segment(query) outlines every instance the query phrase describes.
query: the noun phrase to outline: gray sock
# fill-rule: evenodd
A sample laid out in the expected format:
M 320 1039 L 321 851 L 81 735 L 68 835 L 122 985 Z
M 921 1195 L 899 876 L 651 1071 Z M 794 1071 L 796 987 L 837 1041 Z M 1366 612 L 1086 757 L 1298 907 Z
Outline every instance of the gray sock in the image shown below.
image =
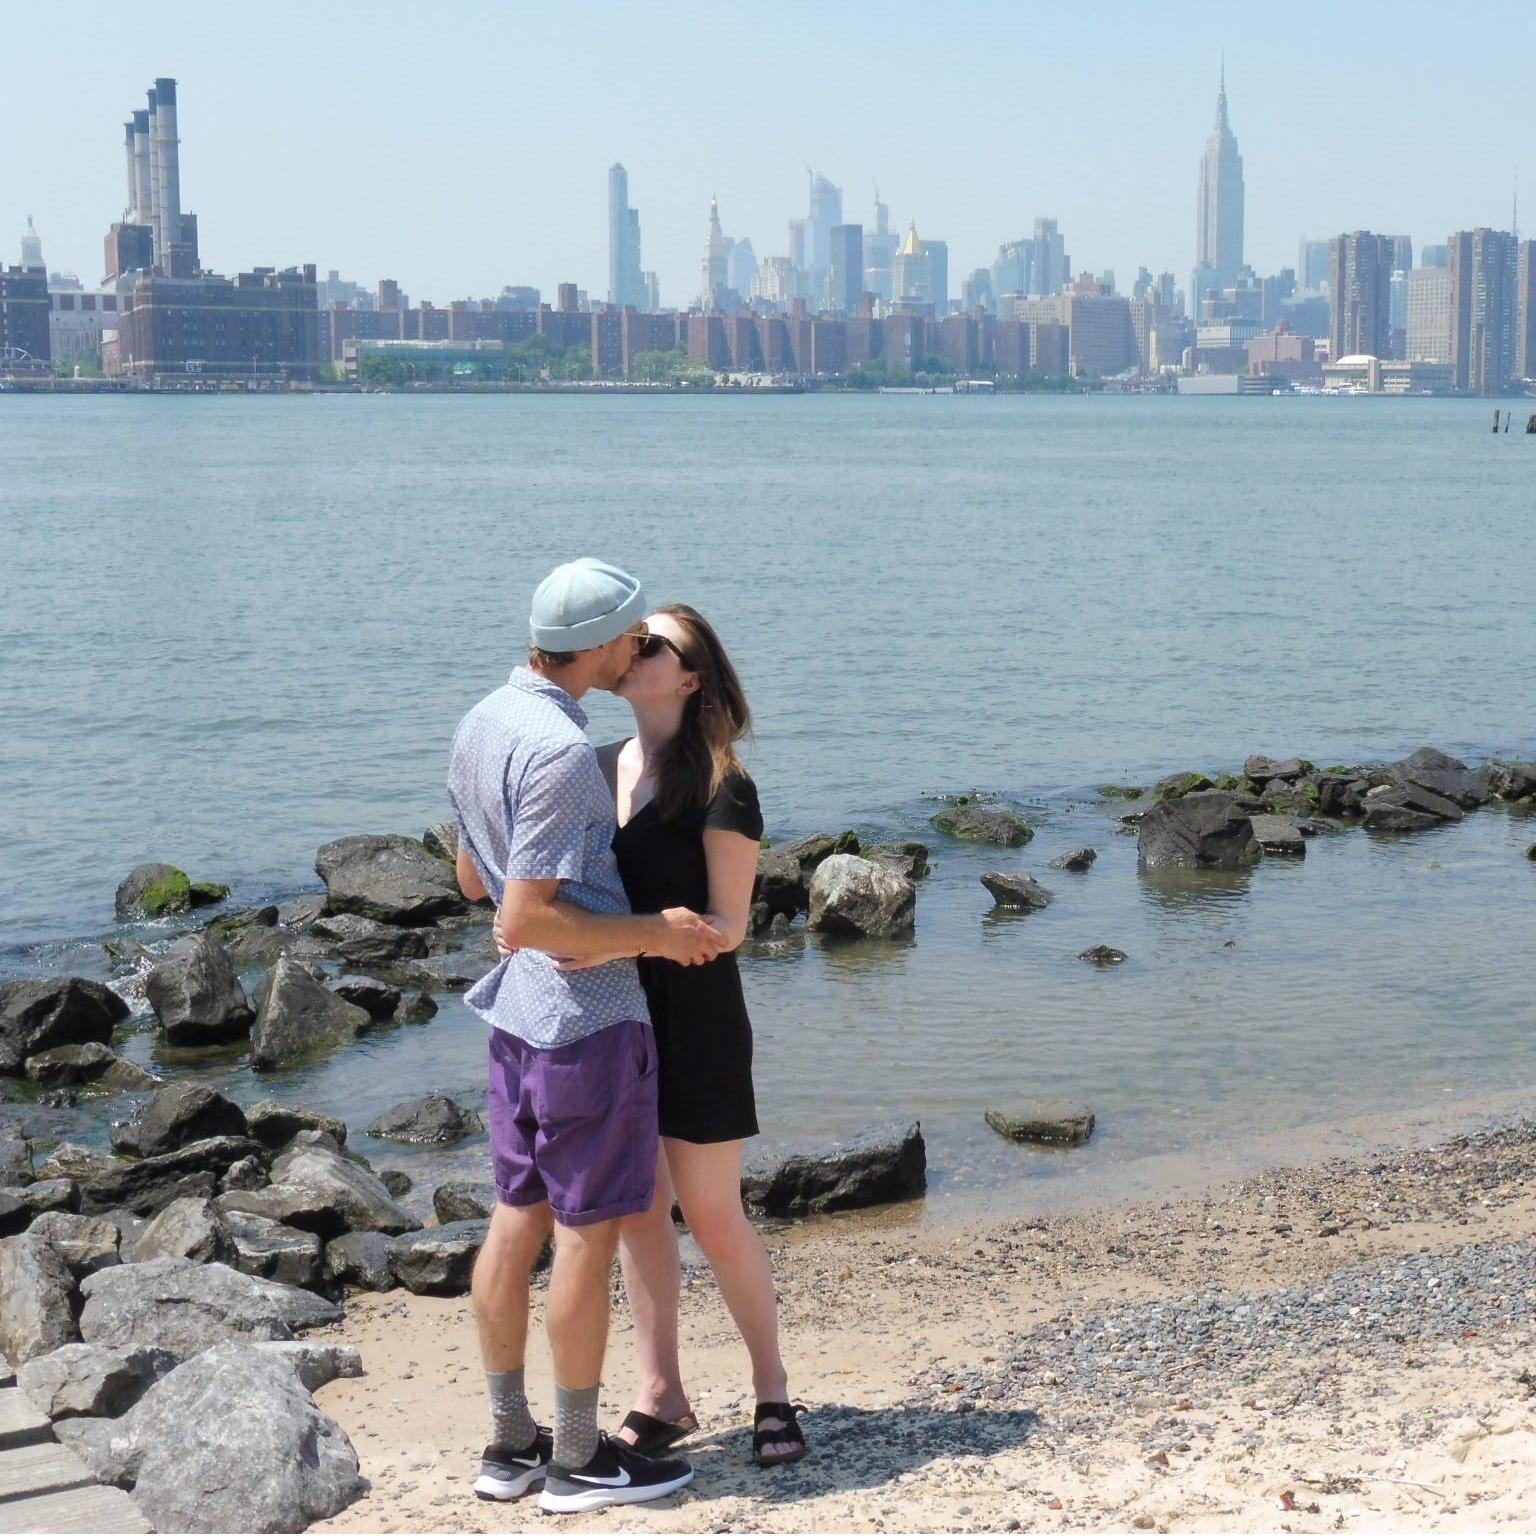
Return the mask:
M 568 1469 L 580 1468 L 590 1461 L 598 1446 L 597 1418 L 599 1386 L 583 1389 L 567 1389 L 556 1384 L 555 1391 L 554 1458 L 559 1465 Z
M 537 1428 L 529 1408 L 525 1392 L 524 1368 L 513 1371 L 485 1373 L 490 1400 L 493 1425 L 492 1441 L 495 1446 L 518 1452 L 528 1447 L 534 1440 Z

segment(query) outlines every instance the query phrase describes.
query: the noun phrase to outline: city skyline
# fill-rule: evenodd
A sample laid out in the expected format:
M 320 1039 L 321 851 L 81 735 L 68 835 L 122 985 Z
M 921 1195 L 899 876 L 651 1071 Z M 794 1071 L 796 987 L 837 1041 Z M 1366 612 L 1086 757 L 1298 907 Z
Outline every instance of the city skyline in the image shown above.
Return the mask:
M 1059 94 L 1078 92 L 1076 114 L 1026 113 L 987 92 L 995 61 L 925 33 L 925 62 L 966 52 L 968 97 L 938 110 L 882 106 L 878 130 L 824 74 L 820 101 L 806 104 L 792 84 L 767 134 L 751 111 L 754 68 L 732 74 L 736 105 L 713 89 L 634 114 L 627 79 L 590 110 L 559 96 L 534 70 L 499 115 L 484 112 L 474 89 L 453 89 L 444 102 L 400 112 L 375 80 L 359 89 L 346 72 L 313 73 L 325 50 L 279 48 L 288 6 L 264 12 L 270 26 L 242 27 L 240 59 L 228 57 L 229 24 L 181 6 L 148 4 L 144 24 L 118 48 L 80 61 L 66 115 L 30 71 L 0 109 L 11 142 L 28 142 L 27 125 L 48 121 L 48 153 L 14 158 L 0 184 L 0 212 L 13 242 L 32 213 L 53 266 L 96 280 L 103 216 L 121 217 L 122 160 L 101 153 L 101 129 L 123 132 L 118 104 L 127 81 L 168 71 L 178 78 L 197 125 L 182 145 L 183 178 L 197 188 L 206 266 L 225 271 L 310 260 L 366 284 L 392 274 L 414 293 L 435 299 L 571 280 L 600 300 L 610 291 L 608 209 L 601 177 L 616 160 L 628 169 L 627 199 L 644 225 L 644 267 L 658 272 L 662 303 L 683 308 L 697 296 L 700 248 L 711 192 L 719 196 L 729 232 L 762 262 L 789 251 L 788 219 L 807 217 L 806 166 L 842 193 L 840 207 L 805 219 L 813 246 L 844 220 L 873 232 L 876 181 L 893 230 L 918 229 L 949 247 L 949 294 L 1043 217 L 1056 220 L 1076 271 L 1114 271 L 1123 291 L 1140 265 L 1186 277 L 1194 263 L 1192 162 L 1207 134 L 1226 15 L 1210 5 L 1179 8 L 1197 31 L 1162 24 L 1151 56 L 1143 23 L 1131 15 L 1089 68 L 1060 17 L 1015 18 L 988 5 L 968 8 L 1003 38 L 1026 33 Z M 1298 99 L 1277 102 L 1277 83 L 1313 90 L 1319 55 L 1293 42 L 1324 19 L 1320 6 L 1292 10 L 1286 37 L 1225 38 L 1226 89 L 1240 134 L 1247 187 L 1244 259 L 1261 274 L 1294 264 L 1298 240 L 1364 227 L 1404 230 L 1419 244 L 1443 241 L 1449 229 L 1508 224 L 1518 143 L 1414 97 L 1414 65 L 1382 110 L 1348 125 L 1316 95 L 1310 125 Z M 1454 34 L 1435 57 L 1435 96 L 1476 91 L 1483 125 L 1516 88 L 1518 44 L 1536 25 L 1517 15 L 1491 53 Z M 597 62 L 634 39 L 634 23 L 620 12 L 577 5 L 561 13 L 594 22 L 569 38 Z M 849 32 L 848 66 L 890 57 L 916 29 L 899 10 L 873 43 L 840 11 L 836 30 Z M 464 5 L 451 14 L 483 31 L 487 47 L 453 66 L 471 71 L 511 24 L 505 12 Z M 341 5 L 305 22 L 317 42 L 360 25 L 364 12 Z M 534 54 L 555 31 L 549 15 L 523 10 L 515 17 L 523 52 Z M 1427 7 L 1393 7 L 1400 27 L 1378 40 L 1385 56 L 1407 56 L 1402 36 Z M 42 19 L 21 11 L 6 22 L 13 39 L 43 41 Z M 384 5 L 366 12 L 385 28 L 404 11 Z M 996 142 L 1018 128 L 1016 169 Z M 645 45 L 653 48 L 677 21 L 671 12 Z M 514 156 L 506 151 L 536 119 L 537 129 Z

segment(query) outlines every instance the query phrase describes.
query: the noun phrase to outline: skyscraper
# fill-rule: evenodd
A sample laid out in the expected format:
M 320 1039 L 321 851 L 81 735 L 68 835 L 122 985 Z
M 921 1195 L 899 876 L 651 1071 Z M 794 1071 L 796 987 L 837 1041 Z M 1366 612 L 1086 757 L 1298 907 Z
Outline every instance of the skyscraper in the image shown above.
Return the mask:
M 807 171 L 810 179 L 808 217 L 806 222 L 807 232 L 806 265 L 826 271 L 831 266 L 831 232 L 834 227 L 843 223 L 841 190 L 823 176 Z
M 895 256 L 893 266 L 893 300 L 897 303 L 932 303 L 932 289 L 928 255 L 916 232 L 915 221 L 911 221 L 908 233 Z
M 1330 356 L 1334 363 L 1347 356 L 1362 355 L 1383 358 L 1390 356 L 1390 285 L 1396 238 L 1358 231 L 1330 240 Z
M 921 247 L 927 262 L 929 290 L 929 300 L 933 304 L 935 317 L 942 319 L 948 312 L 948 252 L 947 241 L 921 241 Z
M 864 249 L 866 267 L 865 289 L 889 303 L 893 296 L 893 264 L 899 238 L 890 228 L 888 206 L 881 201 L 877 187 L 874 202 L 874 228 L 865 234 Z
M 1300 242 L 1297 272 L 1299 287 L 1304 294 L 1320 293 L 1326 288 L 1329 278 L 1330 243 L 1327 239 L 1315 240 L 1303 237 Z
M 991 270 L 991 282 L 993 295 L 999 301 L 1007 294 L 1014 293 L 1025 295 L 1031 292 L 1031 283 L 1034 258 L 1034 242 L 1026 238 L 1001 244 Z
M 1536 239 L 1519 242 L 1517 254 L 1516 305 L 1516 342 L 1515 369 L 1516 377 L 1529 381 L 1536 380 Z
M 609 302 L 621 308 L 632 306 L 638 309 L 646 308 L 645 284 L 641 272 L 639 212 L 629 206 L 627 172 L 622 164 L 614 163 L 608 173 L 609 229 Z
M 831 309 L 843 314 L 857 314 L 864 276 L 863 229 L 860 224 L 837 224 L 830 233 L 829 300 Z
M 1209 136 L 1201 163 L 1197 199 L 1197 245 L 1192 297 L 1196 307 L 1209 288 L 1224 290 L 1234 285 L 1243 263 L 1244 223 L 1244 192 L 1242 159 L 1229 125 L 1223 63 L 1214 132 Z
M 1452 291 L 1451 346 L 1456 388 L 1482 396 L 1505 394 L 1515 373 L 1517 308 L 1515 299 L 1518 271 L 1515 236 L 1509 232 L 1480 228 L 1451 235 L 1449 243 L 1449 265 Z
M 720 307 L 723 303 L 729 287 L 728 261 L 731 243 L 723 234 L 719 217 L 717 198 L 712 195 L 710 203 L 710 221 L 702 267 L 701 307 L 707 311 Z
M 751 282 L 758 269 L 758 262 L 750 238 L 731 241 L 727 259 L 727 285 L 737 296 L 745 296 L 750 290 Z
M 1056 219 L 1037 218 L 1034 223 L 1032 280 L 1029 292 L 1034 296 L 1051 297 L 1060 292 L 1070 279 L 1070 263 L 1064 249 L 1064 237 L 1059 233 Z

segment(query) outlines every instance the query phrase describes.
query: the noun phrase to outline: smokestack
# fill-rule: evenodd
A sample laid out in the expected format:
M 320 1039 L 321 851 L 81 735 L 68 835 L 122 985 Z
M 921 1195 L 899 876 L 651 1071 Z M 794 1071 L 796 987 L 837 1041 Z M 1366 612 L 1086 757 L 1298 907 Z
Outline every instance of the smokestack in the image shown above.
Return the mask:
M 164 253 L 162 264 L 167 272 L 171 271 L 173 251 L 182 244 L 176 99 L 176 82 L 169 78 L 157 78 L 155 85 L 155 119 L 159 143 L 156 218 Z
M 159 164 L 160 140 L 157 119 L 157 93 L 152 88 L 147 94 L 148 143 L 149 149 L 148 201 L 143 210 L 145 221 L 151 228 L 154 262 L 165 270 L 168 253 L 162 249 L 158 207 L 159 193 Z
M 133 123 L 131 117 L 125 124 L 125 142 L 127 193 L 123 222 L 128 223 L 134 222 L 134 211 L 136 203 L 136 176 L 134 134 Z
M 150 154 L 149 113 L 145 108 L 133 112 L 134 159 L 134 189 L 132 223 L 143 225 L 150 223 Z

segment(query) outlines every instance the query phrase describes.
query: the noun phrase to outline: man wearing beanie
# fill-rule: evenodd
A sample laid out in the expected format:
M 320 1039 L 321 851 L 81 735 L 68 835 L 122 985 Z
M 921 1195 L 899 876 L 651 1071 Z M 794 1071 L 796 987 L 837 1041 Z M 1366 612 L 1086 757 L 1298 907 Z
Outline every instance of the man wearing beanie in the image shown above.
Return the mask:
M 631 667 L 647 607 L 638 581 L 613 565 L 583 558 L 555 569 L 533 594 L 528 662 L 465 716 L 454 737 L 448 783 L 459 835 L 458 879 L 467 898 L 496 898 L 512 952 L 466 995 L 466 1002 L 490 1024 L 489 1121 L 498 1203 L 475 1269 L 472 1291 L 491 1401 L 493 1430 L 474 1489 L 481 1497 L 510 1500 L 542 1481 L 541 1508 L 562 1514 L 660 1498 L 692 1480 L 685 1460 L 652 1460 L 596 1430 L 597 1403 L 609 1321 L 609 1279 L 621 1219 L 649 1209 L 658 1147 L 656 1049 L 633 956 L 644 953 L 691 965 L 714 959 L 725 940 L 704 918 L 686 909 L 631 915 L 612 850 L 616 815 L 578 702 L 589 689 L 612 689 Z M 531 1269 L 553 1226 L 556 1240 L 546 1319 L 556 1385 L 553 1435 L 535 1425 L 523 1388 Z M 587 960 L 619 955 L 585 969 L 560 970 L 556 957 Z

